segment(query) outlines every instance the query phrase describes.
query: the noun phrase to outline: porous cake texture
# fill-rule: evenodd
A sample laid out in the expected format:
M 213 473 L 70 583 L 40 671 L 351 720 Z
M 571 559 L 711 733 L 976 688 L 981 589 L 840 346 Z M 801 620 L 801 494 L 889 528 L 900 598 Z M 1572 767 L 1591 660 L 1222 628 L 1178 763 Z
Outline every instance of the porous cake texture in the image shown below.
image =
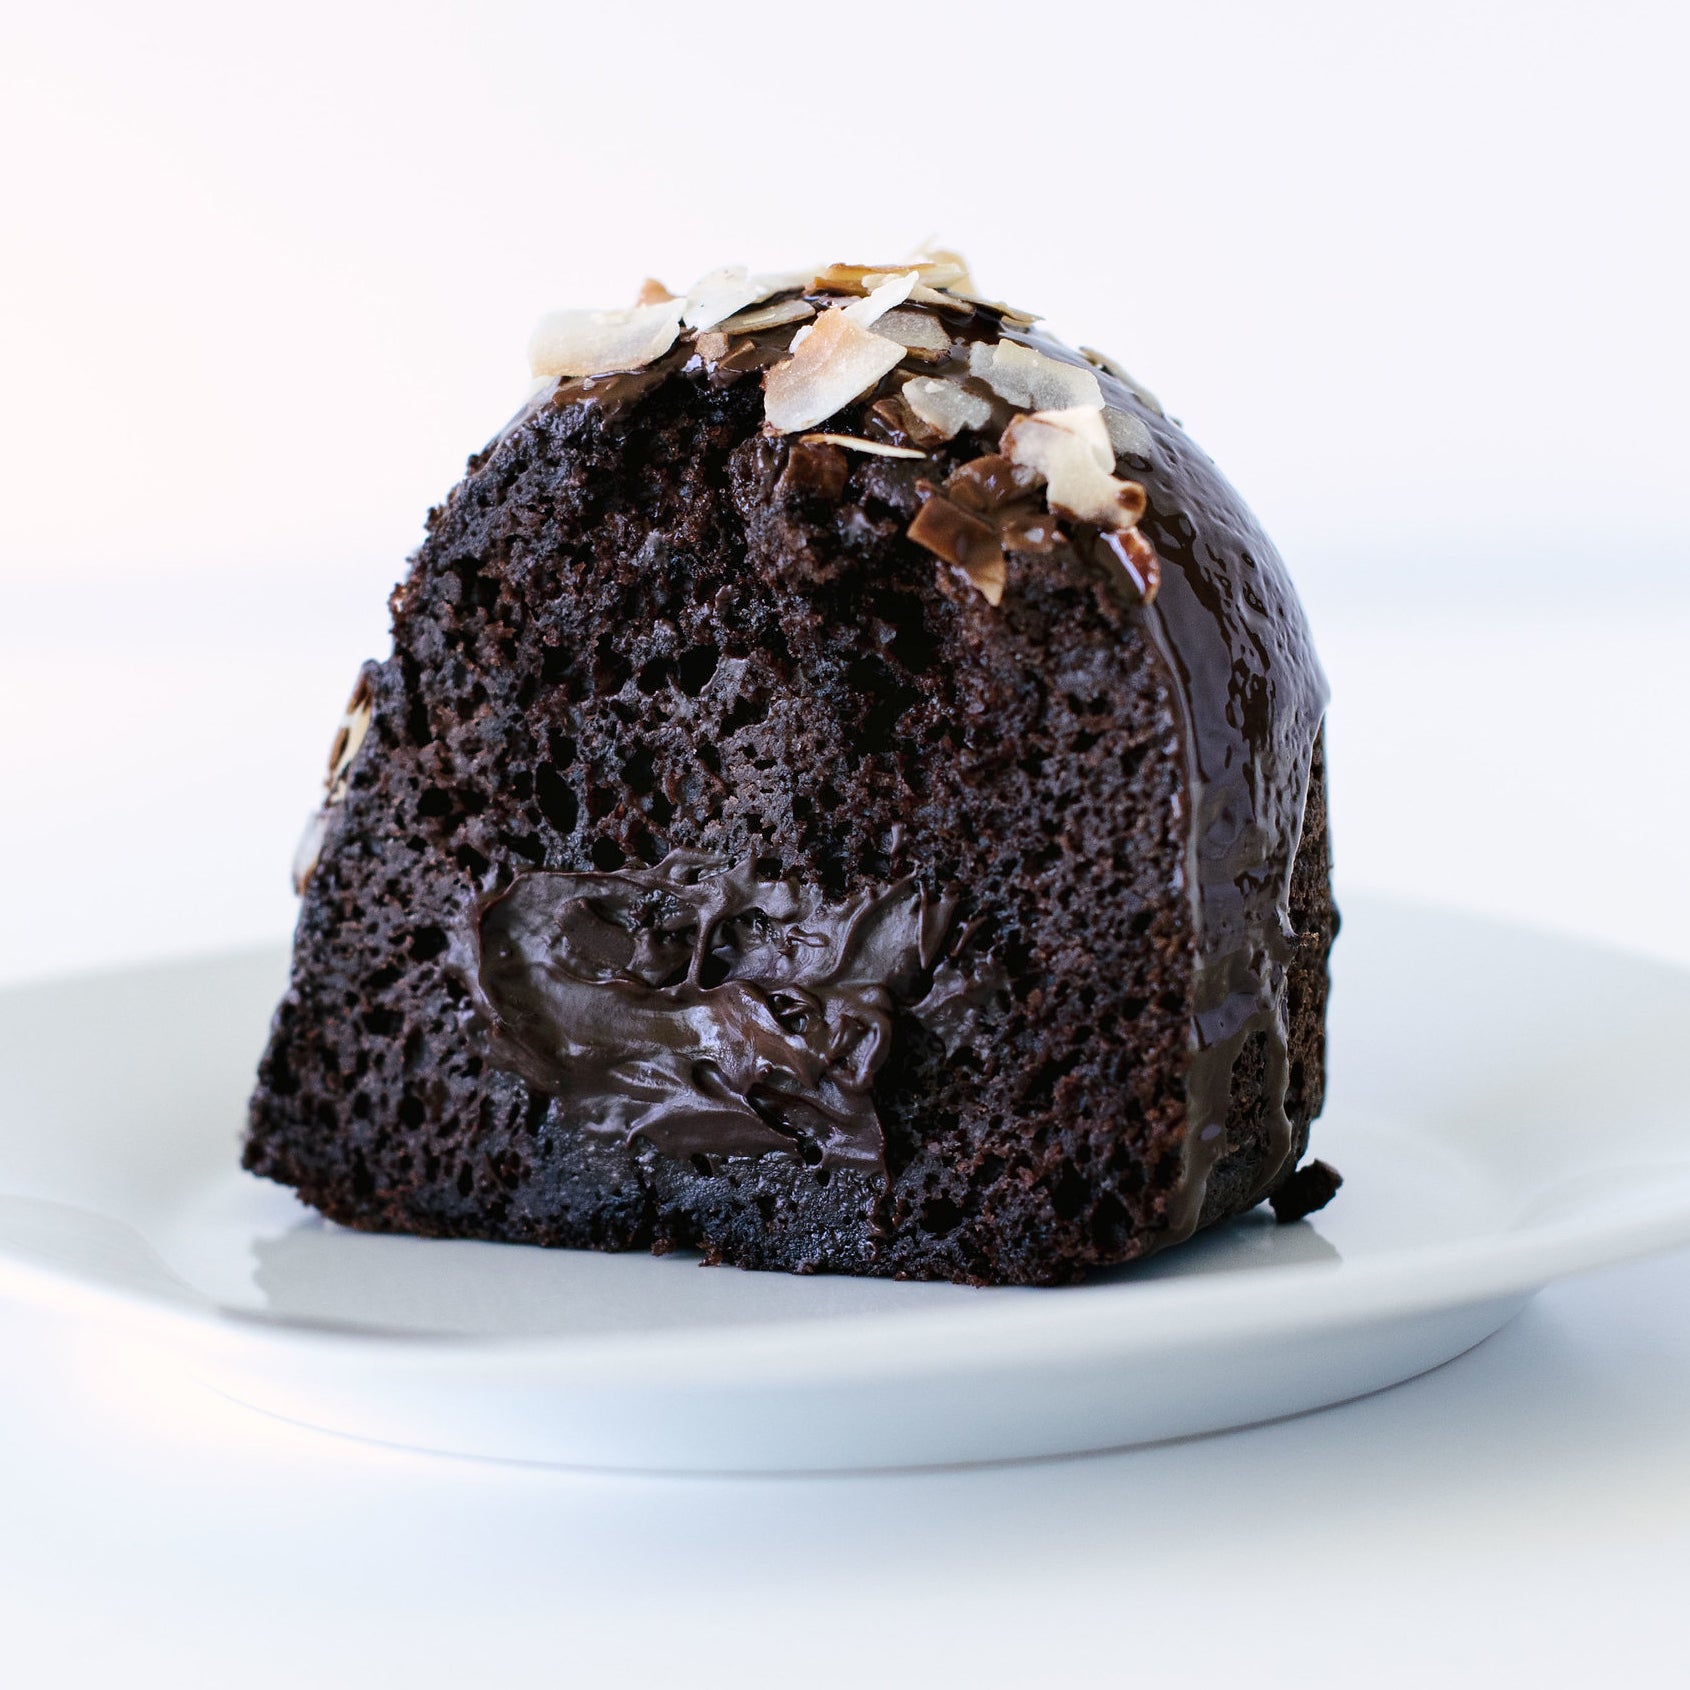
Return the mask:
M 1322 1104 L 1326 959 L 1333 936 L 1321 730 L 1326 693 L 1300 608 L 1276 551 L 1210 461 L 1117 365 L 1044 336 L 1027 314 L 978 298 L 959 261 L 934 253 L 900 268 L 845 266 L 769 279 L 723 270 L 677 298 L 650 283 L 632 310 L 548 318 L 533 341 L 537 392 L 438 509 L 393 601 L 393 653 L 365 666 L 332 754 L 327 800 L 301 850 L 295 962 L 253 1096 L 245 1163 L 355 1228 L 604 1249 L 698 1248 L 713 1263 L 990 1283 L 1058 1283 L 1168 1245 L 1285 1189 Z M 1289 1216 L 1336 1183 L 1305 1176 L 1280 1203 Z

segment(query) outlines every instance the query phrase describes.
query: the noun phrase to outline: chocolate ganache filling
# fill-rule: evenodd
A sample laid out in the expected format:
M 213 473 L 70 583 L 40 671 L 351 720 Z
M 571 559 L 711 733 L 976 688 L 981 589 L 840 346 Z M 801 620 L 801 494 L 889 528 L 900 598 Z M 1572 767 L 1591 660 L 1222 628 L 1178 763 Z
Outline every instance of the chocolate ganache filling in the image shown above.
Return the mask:
M 913 878 L 859 890 L 838 903 L 790 879 L 759 879 L 752 858 L 733 864 L 700 852 L 674 851 L 655 867 L 607 872 L 527 871 L 480 912 L 476 997 L 492 1029 L 492 1058 L 552 1096 L 566 1100 L 583 1129 L 629 1141 L 638 1135 L 671 1156 L 795 1154 L 812 1163 L 883 1169 L 885 1141 L 870 1093 L 889 1052 L 895 1011 L 929 999 L 936 1034 L 980 999 L 952 963 L 938 960 L 954 907 L 949 899 L 931 899 Z

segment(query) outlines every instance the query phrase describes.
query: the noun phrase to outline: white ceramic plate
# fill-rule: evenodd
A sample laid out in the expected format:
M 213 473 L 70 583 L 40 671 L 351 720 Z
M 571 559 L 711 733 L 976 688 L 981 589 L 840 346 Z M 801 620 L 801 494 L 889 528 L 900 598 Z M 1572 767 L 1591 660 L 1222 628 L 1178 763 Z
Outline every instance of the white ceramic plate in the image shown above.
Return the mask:
M 1499 1328 L 1550 1278 L 1690 1239 L 1690 1122 L 1677 1071 L 1690 1023 L 1690 974 L 1471 919 L 1352 899 L 1335 959 L 1331 1093 L 1315 1146 L 1348 1180 L 1333 1206 L 1305 1223 L 1277 1228 L 1264 1210 L 1148 1263 L 1062 1291 L 994 1290 L 702 1270 L 693 1261 L 357 1235 L 323 1223 L 281 1190 L 238 1172 L 237 1148 L 252 1067 L 285 972 L 285 955 L 267 951 L 14 989 L 0 996 L 0 1289 L 107 1309 L 151 1330 L 202 1379 L 246 1403 L 326 1430 L 445 1451 L 573 1464 L 658 1469 L 769 1470 L 944 1463 L 1056 1454 L 1199 1433 L 1301 1411 L 1393 1384 L 1453 1357 Z

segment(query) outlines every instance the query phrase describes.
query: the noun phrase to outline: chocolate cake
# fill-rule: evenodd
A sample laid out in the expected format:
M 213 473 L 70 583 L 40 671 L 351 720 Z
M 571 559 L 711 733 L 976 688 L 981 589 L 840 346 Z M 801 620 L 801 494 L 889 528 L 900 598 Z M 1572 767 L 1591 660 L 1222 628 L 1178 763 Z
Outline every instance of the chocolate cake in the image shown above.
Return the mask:
M 1292 1181 L 1322 1100 L 1327 954 L 1333 937 L 1322 742 L 1325 685 L 1282 561 L 1234 492 L 1149 393 L 1106 357 L 1062 346 L 1027 313 L 981 298 L 953 255 L 931 252 L 900 267 L 844 266 L 767 279 L 720 270 L 679 298 L 650 282 L 630 310 L 548 317 L 529 348 L 538 387 L 437 510 L 392 602 L 393 653 L 364 667 L 331 755 L 326 802 L 301 848 L 294 966 L 253 1095 L 245 1164 L 353 1228 L 615 1250 L 694 1248 L 710 1263 L 988 1283 L 1057 1284 L 1141 1256 L 1272 1197 L 1294 1219 L 1337 1189 L 1330 1169 Z

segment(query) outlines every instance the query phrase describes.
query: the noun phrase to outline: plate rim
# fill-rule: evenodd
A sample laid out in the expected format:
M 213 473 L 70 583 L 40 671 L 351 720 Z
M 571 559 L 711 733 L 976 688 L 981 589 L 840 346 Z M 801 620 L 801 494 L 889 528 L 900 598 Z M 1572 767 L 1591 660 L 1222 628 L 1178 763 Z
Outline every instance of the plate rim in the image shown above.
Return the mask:
M 590 1375 L 595 1383 L 651 1381 L 684 1370 L 689 1383 L 804 1377 L 955 1370 L 986 1352 L 992 1364 L 1049 1365 L 1069 1358 L 1161 1353 L 1349 1328 L 1533 1293 L 1557 1279 L 1690 1244 L 1690 1139 L 1681 1156 L 1626 1164 L 1643 1179 L 1657 1177 L 1658 1189 L 1629 1192 L 1623 1204 L 1535 1220 L 1517 1216 L 1478 1236 L 1391 1248 L 1357 1262 L 1304 1262 L 1227 1270 L 1221 1274 L 1020 1290 L 1010 1299 L 936 1308 L 863 1310 L 819 1319 L 807 1314 L 633 1333 L 445 1333 L 315 1320 L 230 1307 L 189 1283 L 152 1252 L 182 1294 L 122 1283 L 30 1257 L 0 1235 L 0 1294 L 106 1316 L 128 1311 L 184 1340 L 207 1338 L 234 1348 L 358 1350 L 365 1361 L 393 1367 L 479 1368 L 488 1362 Z M 1690 983 L 1690 971 L 1655 957 L 1446 905 L 1363 894 L 1364 904 L 1441 915 L 1499 936 L 1543 940 Z M 285 953 L 282 945 L 249 943 L 4 984 L 0 1002 L 42 986 L 60 990 L 164 971 L 180 973 Z M 0 1195 L 124 1228 L 151 1252 L 143 1231 L 99 1210 L 19 1192 Z
M 887 1372 L 949 1370 L 988 1349 L 998 1361 L 1051 1364 L 1083 1355 L 1162 1353 L 1350 1328 L 1534 1293 L 1558 1279 L 1690 1244 L 1689 1180 L 1675 1202 L 1662 1202 L 1652 1214 L 1616 1217 L 1604 1224 L 1566 1221 L 1443 1244 L 1386 1251 L 1357 1264 L 1306 1263 L 1226 1272 L 1227 1296 L 1214 1295 L 1215 1277 L 1089 1287 L 1025 1288 L 1030 1296 L 993 1306 L 863 1311 L 818 1321 L 801 1316 L 636 1334 L 452 1334 L 360 1326 L 236 1309 L 204 1297 L 184 1281 L 183 1299 L 92 1278 L 20 1256 L 0 1241 L 0 1291 L 91 1314 L 138 1313 L 182 1339 L 209 1336 L 240 1349 L 351 1348 L 382 1364 L 479 1367 L 495 1356 L 502 1364 L 579 1367 L 600 1382 L 634 1382 L 686 1368 L 688 1379 L 809 1377 L 849 1358 L 851 1377 L 862 1377 L 866 1360 Z M 1131 1321 L 1109 1318 L 1130 1302 Z

